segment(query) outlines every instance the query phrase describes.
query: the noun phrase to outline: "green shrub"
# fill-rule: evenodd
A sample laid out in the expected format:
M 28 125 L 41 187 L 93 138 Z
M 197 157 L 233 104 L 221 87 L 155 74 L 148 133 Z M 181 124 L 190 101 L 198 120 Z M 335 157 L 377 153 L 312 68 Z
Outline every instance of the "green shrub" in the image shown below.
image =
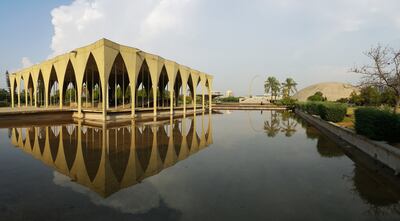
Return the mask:
M 286 106 L 288 107 L 286 108 L 293 109 L 298 106 L 295 105 L 297 104 L 297 100 L 290 97 L 286 97 L 276 102 L 277 105 L 281 105 Z
M 6 101 L 0 101 L 0 107 L 8 107 L 11 105 Z
M 307 102 L 306 105 L 306 111 L 310 114 L 315 115 L 319 115 L 320 113 L 321 105 L 324 103 L 320 102 Z
M 346 115 L 347 110 L 347 106 L 344 104 L 328 102 L 307 102 L 305 103 L 299 102 L 296 104 L 296 108 L 297 108 L 312 115 L 318 115 L 323 119 L 327 121 L 338 122 L 342 121 Z
M 235 103 L 239 102 L 239 99 L 241 98 L 237 97 L 229 96 L 231 97 L 225 97 L 218 99 L 222 102 L 237 102 Z
M 391 142 L 400 142 L 400 116 L 392 113 L 388 111 L 385 111 L 373 108 L 358 108 L 355 112 L 355 129 L 357 133 L 365 136 L 372 139 L 377 140 L 383 140 Z
M 319 91 L 317 92 L 313 95 L 309 96 L 307 99 L 308 101 L 317 102 L 326 101 L 327 99 L 328 98 L 324 97 L 322 92 Z
M 347 106 L 343 104 L 335 103 L 323 103 L 319 108 L 319 114 L 321 118 L 327 121 L 335 122 L 339 122 L 343 121 L 347 111 Z

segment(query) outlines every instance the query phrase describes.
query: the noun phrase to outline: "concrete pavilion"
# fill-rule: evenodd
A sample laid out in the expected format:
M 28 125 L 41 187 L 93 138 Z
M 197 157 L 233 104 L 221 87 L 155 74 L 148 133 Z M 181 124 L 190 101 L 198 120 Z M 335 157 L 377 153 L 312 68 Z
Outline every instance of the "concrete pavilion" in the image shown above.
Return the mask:
M 155 117 L 163 115 L 173 115 L 178 112 L 184 115 L 190 113 L 203 112 L 207 109 L 212 110 L 211 100 L 212 92 L 212 76 L 155 55 L 147 53 L 135 48 L 121 45 L 106 39 L 101 39 L 95 43 L 85 46 L 22 70 L 10 74 L 12 105 L 12 109 L 22 109 L 27 108 L 36 110 L 57 109 L 74 111 L 74 118 L 89 118 L 106 121 L 111 119 L 110 115 L 121 114 L 130 119 L 142 116 L 139 112 Z M 24 102 L 21 100 L 24 95 Z

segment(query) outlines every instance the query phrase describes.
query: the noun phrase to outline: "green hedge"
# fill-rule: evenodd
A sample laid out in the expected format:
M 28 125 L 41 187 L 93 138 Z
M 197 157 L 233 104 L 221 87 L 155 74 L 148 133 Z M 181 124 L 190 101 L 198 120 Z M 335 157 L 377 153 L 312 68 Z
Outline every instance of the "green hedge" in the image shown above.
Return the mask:
M 334 103 L 325 103 L 319 106 L 320 116 L 323 119 L 327 121 L 335 122 L 339 122 L 343 121 L 343 120 L 346 115 L 347 110 L 347 106 L 342 104 Z
M 0 107 L 8 107 L 11 105 L 6 101 L 0 101 Z
M 313 115 L 318 115 L 323 119 L 327 121 L 338 122 L 342 121 L 346 115 L 347 110 L 347 106 L 343 104 L 328 102 L 307 102 L 303 103 L 298 103 L 295 108 L 299 108 L 301 110 Z
M 383 111 L 375 108 L 359 108 L 355 110 L 355 129 L 357 133 L 365 136 L 371 139 L 378 140 L 383 140 L 391 142 L 400 142 L 400 116 L 387 111 Z

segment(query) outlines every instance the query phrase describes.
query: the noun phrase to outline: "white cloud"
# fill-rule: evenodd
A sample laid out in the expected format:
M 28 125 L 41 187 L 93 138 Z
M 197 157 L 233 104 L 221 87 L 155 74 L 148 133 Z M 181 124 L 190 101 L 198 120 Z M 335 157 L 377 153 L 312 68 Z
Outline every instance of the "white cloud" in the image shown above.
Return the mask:
M 24 57 L 21 59 L 22 67 L 25 68 L 29 67 L 33 65 L 33 61 L 32 63 L 31 61 L 28 57 Z
M 106 0 L 75 0 L 71 5 L 57 7 L 51 12 L 54 29 L 54 34 L 52 39 L 51 48 L 53 52 L 52 56 L 63 53 L 73 49 L 95 41 L 103 37 L 121 43 L 137 47 L 145 46 L 150 43 L 170 33 L 178 33 L 184 26 L 186 19 L 183 17 L 190 13 L 190 4 L 196 0 L 152 0 L 148 1 L 136 0 L 121 0 L 117 2 Z
M 313 82 L 334 79 L 345 81 L 353 80 L 352 75 L 340 74 L 355 63 L 365 62 L 362 52 L 377 43 L 398 45 L 400 37 L 400 18 L 398 14 L 400 7 L 398 0 L 282 0 L 278 1 L 270 0 L 237 1 L 225 0 L 121 0 L 117 1 L 107 0 L 75 0 L 71 4 L 58 7 L 52 11 L 52 22 L 55 29 L 51 44 L 52 56 L 89 44 L 101 38 L 105 38 L 153 53 L 214 75 L 214 89 L 223 91 L 235 87 L 234 93 L 240 95 L 247 94 L 247 86 L 243 86 L 243 82 L 247 82 L 256 74 L 274 73 L 279 79 L 289 75 L 298 81 L 300 88 Z M 303 76 L 320 74 L 325 73 L 323 78 L 304 78 Z M 262 93 L 262 83 L 254 86 L 258 89 L 253 93 Z

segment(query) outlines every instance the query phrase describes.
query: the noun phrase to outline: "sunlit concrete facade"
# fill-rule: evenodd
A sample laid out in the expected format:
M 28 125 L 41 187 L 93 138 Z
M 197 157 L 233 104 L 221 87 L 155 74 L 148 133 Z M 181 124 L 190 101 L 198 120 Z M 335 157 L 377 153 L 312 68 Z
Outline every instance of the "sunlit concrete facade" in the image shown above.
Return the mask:
M 90 127 L 81 123 L 50 126 L 38 126 L 11 128 L 10 135 L 11 143 L 55 170 L 79 184 L 89 188 L 104 197 L 108 196 L 124 188 L 140 183 L 143 179 L 157 174 L 164 169 L 168 168 L 206 148 L 213 143 L 211 115 L 203 115 L 179 119 L 171 119 L 163 124 L 145 124 L 137 125 L 133 124 L 115 128 L 109 127 L 105 124 L 101 127 Z
M 136 111 L 151 111 L 153 116 L 157 117 L 160 112 L 167 112 L 171 115 L 178 109 L 185 115 L 188 108 L 193 112 L 203 111 L 212 109 L 211 102 L 205 102 L 211 100 L 213 76 L 209 75 L 155 55 L 144 52 L 138 49 L 121 45 L 105 39 L 101 39 L 93 44 L 80 48 L 15 73 L 10 74 L 12 98 L 12 108 L 23 108 L 27 107 L 42 108 L 56 107 L 62 109 L 72 109 L 76 111 L 75 118 L 85 118 L 85 114 L 95 112 L 99 114 L 101 119 L 106 120 L 109 112 L 129 112 L 131 118 L 137 117 Z M 191 104 L 186 100 L 191 97 Z

